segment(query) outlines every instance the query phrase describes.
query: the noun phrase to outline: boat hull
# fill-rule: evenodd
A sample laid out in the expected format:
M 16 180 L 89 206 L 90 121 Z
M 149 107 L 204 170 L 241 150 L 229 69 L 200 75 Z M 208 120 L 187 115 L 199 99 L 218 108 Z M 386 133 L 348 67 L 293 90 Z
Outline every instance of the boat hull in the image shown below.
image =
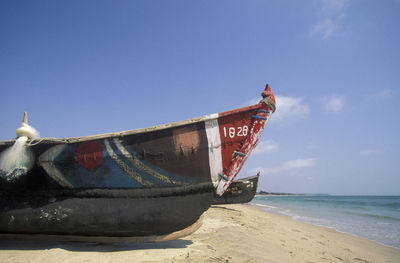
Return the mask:
M 163 188 L 156 191 L 146 191 L 126 189 L 116 189 L 112 190 L 94 189 L 82 191 L 63 191 L 56 193 L 37 193 L 33 195 L 25 194 L 17 196 L 13 196 L 2 194 L 1 203 L 2 211 L 0 215 L 0 233 L 7 234 L 34 234 L 57 235 L 85 236 L 125 237 L 160 236 L 182 230 L 194 224 L 203 213 L 208 209 L 212 202 L 213 188 L 211 184 L 200 184 L 183 189 L 178 187 Z
M 215 187 L 218 194 L 222 194 L 238 173 L 259 139 L 270 116 L 275 108 L 275 99 L 268 84 L 260 103 L 238 109 L 184 121 L 129 131 L 81 137 L 58 139 L 49 138 L 28 140 L 17 159 L 4 162 L 15 140 L 0 142 L 0 199 L 0 234 L 11 235 L 55 235 L 101 237 L 138 237 L 165 236 L 191 227 L 212 204 Z
M 230 204 L 247 203 L 251 201 L 254 197 L 256 193 L 257 189 L 259 176 L 255 176 L 233 181 L 232 183 L 225 192 L 222 196 L 214 194 L 213 205 L 221 204 Z

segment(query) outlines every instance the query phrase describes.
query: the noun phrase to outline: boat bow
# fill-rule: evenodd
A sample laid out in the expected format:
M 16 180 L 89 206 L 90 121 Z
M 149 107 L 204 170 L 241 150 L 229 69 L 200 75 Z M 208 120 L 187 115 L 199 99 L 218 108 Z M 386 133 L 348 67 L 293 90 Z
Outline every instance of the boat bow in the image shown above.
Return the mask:
M 258 104 L 229 112 L 220 113 L 218 121 L 221 133 L 221 149 L 223 168 L 223 172 L 218 174 L 219 177 L 216 191 L 218 195 L 222 195 L 232 182 L 239 172 L 250 154 L 257 144 L 264 129 L 271 115 L 276 110 L 276 103 L 274 94 L 269 84 L 267 84 L 265 89 L 262 94 L 262 99 Z

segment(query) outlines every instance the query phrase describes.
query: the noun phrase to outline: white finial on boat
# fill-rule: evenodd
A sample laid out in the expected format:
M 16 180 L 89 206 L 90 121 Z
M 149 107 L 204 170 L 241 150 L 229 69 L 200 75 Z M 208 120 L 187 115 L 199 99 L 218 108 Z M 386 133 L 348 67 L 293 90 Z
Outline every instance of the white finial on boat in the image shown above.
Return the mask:
M 23 117 L 22 123 L 28 124 L 27 113 L 25 110 Z
M 23 119 L 21 125 L 16 131 L 17 136 L 20 137 L 25 136 L 31 139 L 34 139 L 39 138 L 39 134 L 34 128 L 29 125 L 28 126 L 27 112 L 24 112 Z
M 28 125 L 27 114 L 25 111 L 24 113 L 23 119 L 20 127 L 15 131 L 18 137 L 15 141 L 13 145 L 1 152 L 0 157 L 0 176 L 7 181 L 11 181 L 15 180 L 21 176 L 27 174 L 29 170 L 34 166 L 35 157 L 32 151 L 29 147 L 26 147 L 28 139 L 35 139 L 39 138 L 39 133 L 32 127 Z

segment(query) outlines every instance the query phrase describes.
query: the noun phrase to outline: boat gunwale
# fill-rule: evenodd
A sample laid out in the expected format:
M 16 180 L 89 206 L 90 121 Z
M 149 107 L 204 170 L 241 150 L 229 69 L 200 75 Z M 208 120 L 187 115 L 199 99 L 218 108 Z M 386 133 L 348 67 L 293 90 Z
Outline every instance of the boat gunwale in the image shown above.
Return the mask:
M 120 137 L 137 134 L 156 131 L 172 128 L 188 125 L 210 120 L 218 119 L 218 118 L 236 114 L 255 109 L 262 107 L 262 102 L 256 104 L 235 109 L 218 113 L 211 114 L 180 121 L 163 124 L 152 126 L 145 128 L 141 128 L 123 131 L 106 133 L 94 135 L 74 137 L 60 138 L 54 138 L 48 137 L 30 140 L 34 145 L 37 142 L 49 144 L 54 143 L 63 144 L 82 142 L 92 140 L 96 140 L 109 138 Z M 10 140 L 4 141 L 0 141 L 0 145 L 9 145 L 15 142 L 16 138 Z
M 233 181 L 234 182 L 238 182 L 243 183 L 249 181 L 255 180 L 259 178 L 261 176 L 259 175 L 254 175 L 256 176 L 252 176 L 238 179 Z
M 212 193 L 214 189 L 212 182 L 201 182 L 188 185 L 182 185 L 161 187 L 143 188 L 70 188 L 72 189 L 64 188 L 41 191 L 34 191 L 36 196 L 44 198 L 54 197 L 59 198 L 78 198 L 103 199 L 101 198 L 116 199 L 120 198 L 127 199 L 134 199 L 155 198 L 191 195 L 197 193 Z M 22 195 L 31 194 L 30 192 L 4 192 L 0 194 L 6 194 L 10 196 L 17 197 Z

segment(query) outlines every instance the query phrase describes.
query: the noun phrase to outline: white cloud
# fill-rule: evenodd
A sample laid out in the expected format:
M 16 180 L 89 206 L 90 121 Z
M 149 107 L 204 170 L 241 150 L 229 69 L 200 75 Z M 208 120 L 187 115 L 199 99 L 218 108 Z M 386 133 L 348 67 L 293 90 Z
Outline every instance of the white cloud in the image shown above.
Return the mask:
M 325 15 L 332 14 L 332 15 L 338 12 L 339 12 L 345 8 L 349 1 L 350 0 L 320 0 L 322 1 L 318 1 L 322 4 L 320 7 L 320 13 L 325 14 Z
M 278 122 L 276 121 L 287 123 L 291 123 L 297 120 L 306 118 L 310 112 L 310 108 L 307 104 L 303 103 L 302 98 L 296 97 L 276 96 L 277 109 L 273 116 L 274 122 Z
M 309 105 L 303 102 L 303 98 L 299 97 L 295 97 L 283 96 L 275 95 L 276 103 L 277 108 L 275 112 L 272 116 L 274 123 L 278 122 L 287 124 L 292 123 L 298 120 L 306 118 L 309 115 L 310 109 Z M 246 106 L 258 103 L 261 99 L 253 99 L 248 101 L 242 106 Z
M 360 151 L 360 155 L 367 156 L 374 156 L 379 154 L 383 151 L 376 149 L 365 149 Z
M 306 159 L 302 159 L 290 160 L 277 167 L 258 167 L 251 170 L 250 173 L 253 174 L 259 172 L 262 174 L 268 175 L 275 174 L 283 174 L 281 173 L 288 174 L 298 174 L 302 169 L 311 167 L 315 166 L 316 162 L 316 158 L 308 158 Z
M 267 141 L 261 141 L 257 144 L 256 148 L 252 151 L 252 154 L 259 154 L 264 153 L 273 152 L 278 150 L 278 146 L 274 141 L 270 140 L 265 140 Z
M 314 35 L 321 35 L 322 39 L 325 40 L 327 39 L 337 30 L 338 26 L 333 22 L 331 18 L 325 18 L 325 19 L 316 24 L 312 29 L 311 33 Z
M 376 103 L 377 100 L 383 100 L 390 99 L 396 96 L 396 92 L 392 89 L 383 89 L 381 90 L 377 90 L 376 92 L 365 95 L 365 99 L 369 102 L 367 103 L 374 102 Z
M 330 38 L 333 34 L 337 32 L 343 28 L 346 7 L 350 0 L 321 0 L 316 2 L 318 6 L 317 13 L 318 20 L 316 24 L 312 27 L 311 31 L 311 35 L 316 35 L 321 36 L 322 40 L 326 40 Z
M 310 158 L 306 159 L 301 159 L 291 160 L 284 163 L 281 168 L 284 170 L 291 171 L 314 166 L 316 159 L 314 158 Z
M 324 99 L 325 103 L 325 109 L 330 112 L 337 113 L 342 111 L 345 103 L 345 97 L 343 96 L 334 95 L 330 97 L 327 97 Z
M 393 95 L 394 94 L 393 90 L 389 89 L 383 89 L 385 90 L 381 90 L 378 94 L 378 97 L 383 98 L 387 98 Z

